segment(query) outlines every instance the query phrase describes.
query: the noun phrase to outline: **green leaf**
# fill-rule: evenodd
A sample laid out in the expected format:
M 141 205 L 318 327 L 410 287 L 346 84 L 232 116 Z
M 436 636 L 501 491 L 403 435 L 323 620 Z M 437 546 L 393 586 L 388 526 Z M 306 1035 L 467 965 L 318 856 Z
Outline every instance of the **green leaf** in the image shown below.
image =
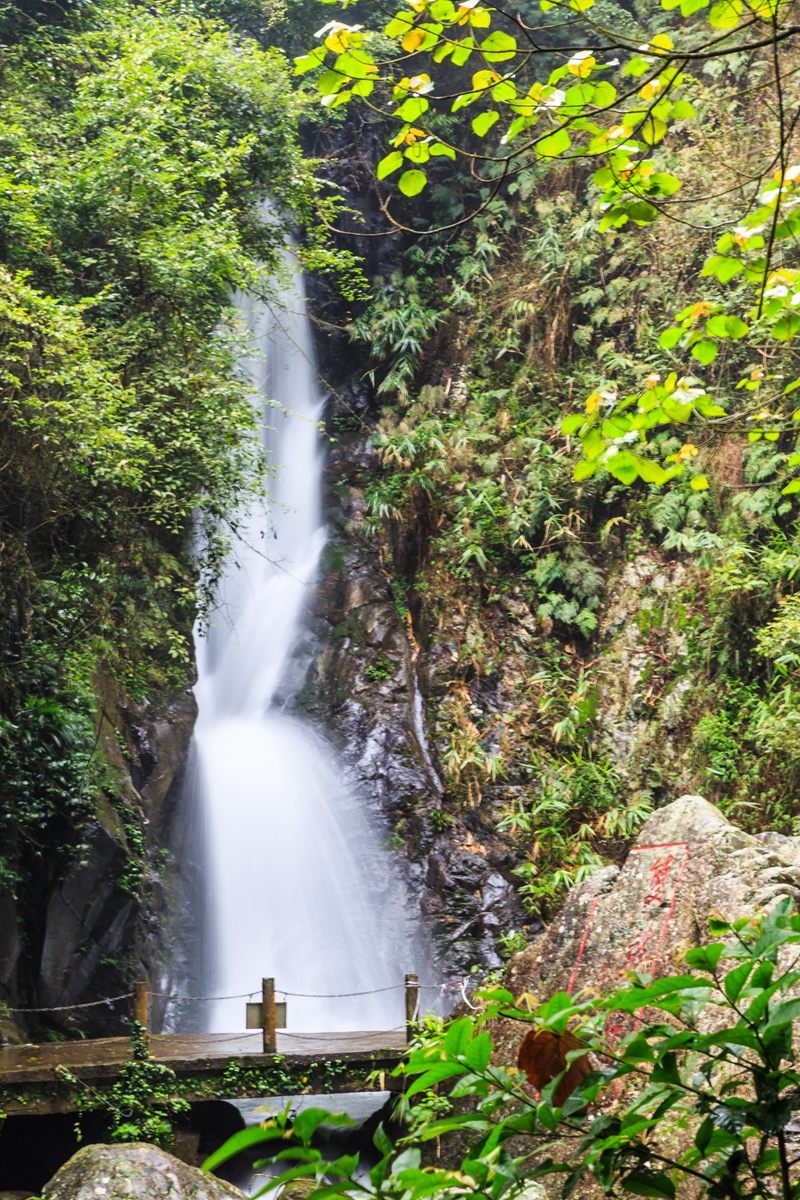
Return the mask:
M 466 1068 L 458 1063 L 450 1062 L 439 1062 L 414 1081 L 405 1091 L 405 1095 L 409 1097 L 428 1090 L 441 1081 L 466 1073 Z
M 742 270 L 742 263 L 738 260 L 726 256 L 721 264 L 717 267 L 716 276 L 721 283 L 727 283 Z
M 786 495 L 795 494 L 800 492 L 800 479 L 794 479 L 783 488 L 781 494 Z
M 598 471 L 602 464 L 597 460 L 588 460 L 584 459 L 577 463 L 574 470 L 573 477 L 576 482 L 580 482 L 589 477 Z
M 538 141 L 535 147 L 537 155 L 544 158 L 550 158 L 555 157 L 563 153 L 571 147 L 571 140 L 569 134 L 564 127 Z
M 772 331 L 774 337 L 780 340 L 787 341 L 791 339 L 800 328 L 800 314 L 793 312 L 786 312 L 776 323 Z
M 323 45 L 314 49 L 306 55 L 298 57 L 294 59 L 295 67 L 295 74 L 300 75 L 305 73 L 320 66 L 326 57 L 326 49 Z
M 690 481 L 690 487 L 694 490 L 699 491 L 709 489 L 709 482 L 706 476 L 701 474 L 699 474 L 692 477 Z
M 464 1048 L 464 1054 L 469 1065 L 474 1071 L 481 1072 L 485 1071 L 489 1064 L 493 1047 L 492 1041 L 488 1032 L 483 1032 L 469 1041 Z
M 268 1141 L 282 1139 L 285 1131 L 277 1125 L 265 1128 L 260 1125 L 251 1127 L 236 1133 L 204 1161 L 201 1168 L 204 1173 L 208 1173 L 212 1171 L 218 1166 L 240 1152 Z
M 659 346 L 663 349 L 673 349 L 684 333 L 683 329 L 679 327 L 670 327 L 662 332 L 659 338 Z
M 496 63 L 513 58 L 517 51 L 517 43 L 516 38 L 500 30 L 494 30 L 481 44 L 480 50 L 488 62 Z
M 411 197 L 418 195 L 426 185 L 427 181 L 427 175 L 421 170 L 415 169 L 405 171 L 399 180 L 398 185 L 400 191 L 406 196 Z
M 671 478 L 671 474 L 659 464 L 651 460 L 642 458 L 636 455 L 636 466 L 639 476 L 643 481 L 657 486 L 661 486 Z
M 407 124 L 415 121 L 429 109 L 429 102 L 425 97 L 413 96 L 407 98 L 394 115 L 400 120 Z
M 712 6 L 709 15 L 709 22 L 714 29 L 734 29 L 739 23 L 743 7 L 742 0 L 718 0 Z
M 384 157 L 378 164 L 376 174 L 380 181 L 403 165 L 403 155 L 399 150 L 395 150 Z
M 749 976 L 753 966 L 752 962 L 748 960 L 731 970 L 726 974 L 724 982 L 724 989 L 727 997 L 733 1004 L 737 1000 Z
M 472 1019 L 468 1017 L 463 1017 L 451 1023 L 447 1030 L 444 1041 L 444 1050 L 447 1055 L 454 1057 L 463 1053 L 466 1045 L 470 1038 L 474 1027 Z
M 733 315 L 727 318 L 727 328 L 728 336 L 733 339 L 738 340 L 746 336 L 750 331 L 748 325 L 737 316 Z
M 625 1189 L 633 1194 L 657 1200 L 675 1200 L 675 1188 L 669 1177 L 661 1173 L 641 1170 L 633 1172 L 622 1179 L 622 1185 Z
M 693 348 L 691 352 L 693 357 L 703 364 L 708 365 L 717 357 L 718 349 L 717 345 L 713 342 L 706 340 L 698 342 Z
M 636 459 L 630 452 L 622 450 L 605 461 L 606 471 L 625 485 L 630 485 L 636 478 L 638 474 Z
M 293 1123 L 293 1134 L 302 1141 L 304 1145 L 308 1145 L 313 1134 L 320 1125 L 343 1126 L 353 1128 L 356 1122 L 345 1113 L 336 1114 L 321 1108 L 308 1108 L 299 1112 Z
M 685 961 L 690 966 L 713 973 L 716 969 L 724 949 L 724 944 L 716 942 L 708 945 L 693 948 L 685 954 Z M 692 479 L 691 486 L 695 485 Z
M 499 118 L 499 112 L 495 111 L 487 111 L 474 118 L 471 124 L 473 132 L 479 137 L 483 137 L 496 122 Z
M 561 433 L 567 436 L 573 434 L 579 430 L 585 422 L 587 416 L 579 413 L 577 414 L 572 414 L 564 418 L 561 425 Z
M 373 1142 L 383 1157 L 393 1152 L 394 1147 L 384 1128 L 383 1122 L 380 1122 L 373 1136 Z
M 695 110 L 692 104 L 685 100 L 679 100 L 672 105 L 671 116 L 673 120 L 677 120 L 690 119 L 695 117 Z

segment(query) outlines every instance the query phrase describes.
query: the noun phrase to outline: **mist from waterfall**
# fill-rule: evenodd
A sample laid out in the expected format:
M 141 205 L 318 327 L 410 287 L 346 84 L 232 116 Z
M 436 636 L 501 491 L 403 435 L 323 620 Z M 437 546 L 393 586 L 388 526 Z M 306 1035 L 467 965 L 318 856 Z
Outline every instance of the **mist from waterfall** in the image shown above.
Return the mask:
M 314 369 L 310 330 L 299 276 L 274 311 L 248 296 L 238 296 L 237 306 L 254 339 L 247 369 L 264 406 L 263 437 L 275 475 L 268 505 L 243 521 L 220 589 L 208 636 L 196 638 L 198 715 L 194 744 L 203 817 L 212 990 L 216 995 L 236 995 L 260 989 L 261 977 L 274 976 L 277 988 L 309 996 L 288 998 L 289 1030 L 391 1029 L 403 1023 L 404 1005 L 402 988 L 339 1000 L 320 998 L 332 993 L 372 992 L 402 983 L 404 971 L 413 969 L 413 936 L 402 886 L 361 797 L 346 781 L 342 762 L 316 729 L 290 709 L 311 657 L 302 650 L 309 637 L 305 624 L 327 535 L 321 512 L 323 440 L 318 427 L 323 404 Z M 209 1031 L 235 1031 L 244 1028 L 244 999 L 216 1001 L 205 1023 Z

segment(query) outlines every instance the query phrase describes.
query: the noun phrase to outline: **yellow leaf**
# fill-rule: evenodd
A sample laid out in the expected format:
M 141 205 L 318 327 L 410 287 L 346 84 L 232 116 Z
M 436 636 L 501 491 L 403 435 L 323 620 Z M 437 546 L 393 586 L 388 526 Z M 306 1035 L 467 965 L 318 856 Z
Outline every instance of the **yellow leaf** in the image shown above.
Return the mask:
M 412 53 L 419 49 L 426 38 L 426 31 L 420 28 L 415 27 L 408 31 L 403 38 L 401 42 L 402 49 L 409 53 Z
M 588 78 L 596 64 L 596 59 L 588 51 L 581 51 L 574 55 L 568 62 L 568 70 L 573 74 L 581 78 Z
M 671 39 L 667 34 L 657 34 L 650 40 L 650 48 L 655 51 L 660 49 L 667 51 L 674 49 L 674 44 Z
M 707 477 L 703 475 L 695 475 L 690 482 L 690 487 L 695 490 L 705 490 L 709 488 L 709 483 Z
M 591 414 L 596 411 L 601 402 L 601 396 L 596 391 L 588 397 L 585 403 L 586 411 Z

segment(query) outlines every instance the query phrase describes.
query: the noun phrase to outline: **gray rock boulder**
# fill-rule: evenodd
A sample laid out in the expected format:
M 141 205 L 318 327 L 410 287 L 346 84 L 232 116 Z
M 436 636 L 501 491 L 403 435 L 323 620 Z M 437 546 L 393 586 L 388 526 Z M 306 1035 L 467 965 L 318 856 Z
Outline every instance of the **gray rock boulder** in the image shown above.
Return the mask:
M 43 1200 L 163 1200 L 243 1200 L 245 1194 L 232 1185 L 187 1165 L 155 1146 L 143 1143 L 132 1143 L 124 1146 L 88 1145 L 81 1149 L 61 1168 L 43 1190 Z
M 650 815 L 622 867 L 605 867 L 573 889 L 560 913 L 544 933 L 509 963 L 503 982 L 516 997 L 528 992 L 542 1002 L 560 990 L 574 995 L 613 990 L 624 982 L 626 970 L 640 970 L 657 976 L 680 970 L 684 951 L 709 941 L 708 916 L 719 914 L 731 920 L 772 906 L 779 897 L 788 895 L 800 902 L 800 840 L 771 833 L 751 836 L 734 827 L 716 807 L 701 797 L 686 795 Z M 515 1060 L 520 1027 L 503 1021 L 494 1034 L 500 1056 L 507 1061 Z

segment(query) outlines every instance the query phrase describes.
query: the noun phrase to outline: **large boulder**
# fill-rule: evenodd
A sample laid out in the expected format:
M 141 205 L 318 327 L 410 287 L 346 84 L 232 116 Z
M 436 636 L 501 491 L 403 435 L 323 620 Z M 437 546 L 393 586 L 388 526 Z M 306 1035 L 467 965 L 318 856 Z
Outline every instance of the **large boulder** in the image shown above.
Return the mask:
M 778 897 L 788 895 L 800 901 L 800 839 L 769 833 L 751 836 L 734 827 L 715 806 L 698 796 L 686 795 L 652 814 L 621 867 L 605 867 L 573 889 L 559 915 L 539 938 L 509 962 L 503 983 L 517 997 L 526 992 L 543 1001 L 559 991 L 577 994 L 611 990 L 623 982 L 627 970 L 641 970 L 657 976 L 680 970 L 684 951 L 709 940 L 708 917 L 718 913 L 731 920 L 772 905 Z M 503 1021 L 495 1031 L 496 1046 L 503 1061 L 515 1062 L 520 1027 Z
M 203 1175 L 201 1171 L 185 1164 L 159 1148 L 146 1143 L 133 1143 L 125 1145 L 88 1145 L 77 1152 L 55 1175 L 43 1189 L 43 1200 L 163 1200 L 244 1200 L 245 1194 L 231 1184 L 211 1176 Z

